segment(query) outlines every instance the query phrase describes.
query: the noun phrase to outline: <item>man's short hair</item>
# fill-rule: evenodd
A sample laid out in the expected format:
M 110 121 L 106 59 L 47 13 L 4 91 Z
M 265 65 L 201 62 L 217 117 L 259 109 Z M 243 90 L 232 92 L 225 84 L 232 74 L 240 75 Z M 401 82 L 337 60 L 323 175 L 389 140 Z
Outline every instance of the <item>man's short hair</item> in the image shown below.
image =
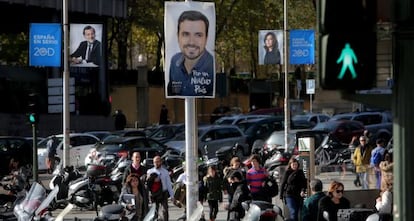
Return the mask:
M 317 192 L 318 192 L 322 191 L 323 187 L 322 181 L 318 179 L 313 179 L 310 183 L 310 187 L 312 191 Z
M 93 26 L 87 25 L 89 26 L 85 26 L 83 30 L 83 35 L 85 35 L 85 31 L 88 30 L 93 30 L 94 34 L 95 32 L 95 28 L 91 27 Z
M 208 36 L 209 22 L 208 18 L 205 15 L 198 11 L 192 10 L 188 10 L 190 11 L 184 11 L 180 16 L 178 20 L 177 29 L 177 33 L 179 33 L 180 29 L 180 25 L 183 21 L 187 20 L 192 21 L 198 21 L 200 20 L 204 22 L 206 27 L 206 36 Z
M 385 140 L 381 138 L 379 138 L 376 140 L 376 144 L 385 144 Z

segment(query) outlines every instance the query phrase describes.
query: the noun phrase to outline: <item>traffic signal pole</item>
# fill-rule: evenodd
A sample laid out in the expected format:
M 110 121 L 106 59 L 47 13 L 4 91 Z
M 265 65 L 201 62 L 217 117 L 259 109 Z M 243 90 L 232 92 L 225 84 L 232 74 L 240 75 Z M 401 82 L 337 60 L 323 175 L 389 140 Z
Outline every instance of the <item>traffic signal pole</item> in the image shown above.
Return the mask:
M 32 155 L 33 159 L 32 171 L 33 177 L 34 182 L 38 182 L 38 165 L 37 144 L 37 125 L 36 123 L 32 123 L 31 125 L 32 127 L 33 145 L 33 151 Z

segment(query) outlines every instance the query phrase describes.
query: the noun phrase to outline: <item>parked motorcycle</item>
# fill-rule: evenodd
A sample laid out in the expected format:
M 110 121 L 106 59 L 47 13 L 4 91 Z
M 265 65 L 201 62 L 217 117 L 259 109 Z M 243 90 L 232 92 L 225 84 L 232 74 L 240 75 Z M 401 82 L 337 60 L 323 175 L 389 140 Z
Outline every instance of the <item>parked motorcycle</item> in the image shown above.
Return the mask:
M 31 187 L 24 199 L 17 203 L 13 210 L 16 217 L 18 221 L 23 221 L 38 220 L 43 221 L 54 220 L 54 219 L 49 212 L 47 208 L 48 208 L 53 199 L 59 191 L 59 187 L 57 187 L 48 194 L 45 188 L 41 184 L 34 182 Z
M 244 208 L 246 212 L 243 221 L 283 221 L 284 219 L 281 208 L 266 201 L 247 201 L 242 203 L 242 207 Z
M 114 201 L 118 200 L 120 192 L 116 182 L 113 181 L 109 175 L 111 169 L 103 165 L 91 164 L 87 166 L 86 174 L 87 175 L 74 181 L 70 182 L 69 186 L 68 197 L 69 202 L 75 204 L 76 206 L 90 209 L 94 209 L 98 212 L 97 208 L 99 204 L 99 206 L 103 206 L 106 204 L 110 204 Z
M 53 173 L 54 176 L 52 178 L 49 183 L 49 188 L 54 191 L 55 187 L 59 187 L 59 191 L 56 195 L 51 204 L 51 208 L 53 209 L 62 208 L 66 207 L 68 200 L 67 201 L 68 195 L 70 182 L 74 181 L 78 179 L 82 176 L 78 170 L 72 166 L 68 166 L 64 168 L 62 164 L 59 164 Z
M 324 139 L 321 144 L 315 151 L 315 158 L 316 164 L 319 164 L 320 166 L 337 165 L 345 161 L 346 160 L 351 158 L 351 150 L 349 149 L 349 145 L 347 144 L 342 143 L 332 137 L 332 135 L 327 135 Z
M 104 206 L 103 206 L 99 212 L 98 217 L 93 220 L 96 221 L 117 221 L 122 220 L 126 221 L 131 220 L 134 218 L 135 214 L 135 195 L 131 194 L 125 194 L 122 196 L 123 200 L 122 201 L 129 205 L 133 206 L 128 208 L 128 207 L 123 205 L 117 204 L 112 204 Z

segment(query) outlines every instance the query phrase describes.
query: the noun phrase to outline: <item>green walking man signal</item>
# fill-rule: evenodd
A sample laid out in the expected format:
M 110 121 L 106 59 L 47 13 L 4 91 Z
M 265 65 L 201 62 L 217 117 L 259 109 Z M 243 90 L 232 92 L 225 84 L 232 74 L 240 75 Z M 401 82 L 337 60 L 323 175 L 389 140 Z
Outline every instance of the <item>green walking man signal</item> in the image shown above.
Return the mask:
M 336 62 L 338 64 L 340 64 L 342 61 L 342 67 L 340 72 L 337 78 L 340 79 L 342 79 L 347 69 L 351 72 L 352 78 L 353 79 L 355 79 L 357 77 L 357 73 L 355 71 L 354 67 L 354 63 L 357 64 L 358 62 L 357 58 L 352 48 L 351 48 L 349 43 L 346 43 L 344 48 L 343 48 L 340 56 Z

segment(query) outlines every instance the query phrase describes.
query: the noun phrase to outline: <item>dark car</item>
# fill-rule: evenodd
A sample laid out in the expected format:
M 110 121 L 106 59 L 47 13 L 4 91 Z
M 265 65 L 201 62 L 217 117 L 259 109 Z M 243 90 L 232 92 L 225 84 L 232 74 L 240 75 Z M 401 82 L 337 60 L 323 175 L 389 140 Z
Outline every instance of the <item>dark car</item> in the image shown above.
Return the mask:
M 312 130 L 317 130 L 324 131 L 328 132 L 332 134 L 334 139 L 337 139 L 339 142 L 349 144 L 351 141 L 353 136 L 358 136 L 362 135 L 365 129 L 364 125 L 360 122 L 359 121 L 343 120 L 340 120 L 336 121 L 329 121 L 320 123 L 315 126 Z
M 178 134 L 184 132 L 185 128 L 185 124 L 184 123 L 181 123 L 177 124 L 173 124 L 161 125 L 148 136 L 162 143 L 164 143 L 175 137 Z
M 283 126 L 284 118 L 283 116 L 273 116 L 275 117 L 258 118 L 246 120 L 239 122 L 237 125 L 244 133 L 247 137 L 247 142 L 251 148 L 252 146 L 253 148 L 253 143 L 257 140 L 264 140 L 268 138 L 273 131 L 276 131 L 283 130 Z
M 126 130 L 122 130 L 112 131 L 111 130 L 110 135 L 108 135 L 102 140 L 109 140 L 118 137 L 126 137 L 143 136 L 148 136 L 147 132 L 145 130 L 137 129 L 124 129 Z
M 103 158 L 108 159 L 115 159 L 121 154 L 127 155 L 131 156 L 133 152 L 140 152 L 142 160 L 148 158 L 152 158 L 157 155 L 161 156 L 166 150 L 166 146 L 163 144 L 151 138 L 142 136 L 140 137 L 119 137 L 108 139 L 102 142 L 98 143 L 95 147 L 98 155 Z
M 231 125 L 204 125 L 198 127 L 198 148 L 199 156 L 204 155 L 205 151 L 204 147 L 207 145 L 208 157 L 211 158 L 216 156 L 216 151 L 225 146 L 232 146 L 237 144 L 236 152 L 238 156 L 250 155 L 250 150 L 248 145 L 246 142 L 246 137 L 243 133 L 237 126 Z M 172 140 L 169 141 L 165 144 L 170 148 L 172 148 L 173 152 L 178 155 L 182 155 L 185 151 L 185 133 L 181 133 Z
M 11 158 L 17 159 L 20 161 L 20 165 L 27 165 L 27 164 L 31 165 L 33 161 L 33 153 L 31 141 L 28 140 L 23 137 L 13 136 L 0 136 L 0 176 L 7 175 L 9 172 L 9 165 Z
M 387 143 L 392 136 L 393 124 L 392 120 L 392 116 L 390 112 L 385 111 L 383 112 L 357 112 L 337 114 L 332 117 L 329 121 L 340 120 L 352 120 L 361 122 L 365 127 L 365 129 L 369 131 L 372 135 L 373 142 L 378 138 L 383 138 Z

